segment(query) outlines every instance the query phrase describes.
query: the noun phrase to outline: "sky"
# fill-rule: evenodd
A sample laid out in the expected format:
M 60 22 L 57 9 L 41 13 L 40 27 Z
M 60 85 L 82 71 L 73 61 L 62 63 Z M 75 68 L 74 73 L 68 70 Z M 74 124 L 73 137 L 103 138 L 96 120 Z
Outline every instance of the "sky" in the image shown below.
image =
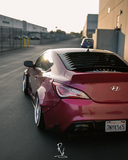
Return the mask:
M 3 15 L 20 20 L 24 20 L 30 23 L 38 25 L 44 27 L 46 27 L 48 31 L 52 31 L 50 30 L 56 31 L 56 29 L 60 29 L 66 32 L 66 33 L 75 32 L 79 32 L 84 29 L 83 28 L 86 20 L 87 14 L 98 14 L 99 12 L 99 0 L 33 0 L 24 0 L 20 1 L 16 0 L 0 0 L 0 14 Z

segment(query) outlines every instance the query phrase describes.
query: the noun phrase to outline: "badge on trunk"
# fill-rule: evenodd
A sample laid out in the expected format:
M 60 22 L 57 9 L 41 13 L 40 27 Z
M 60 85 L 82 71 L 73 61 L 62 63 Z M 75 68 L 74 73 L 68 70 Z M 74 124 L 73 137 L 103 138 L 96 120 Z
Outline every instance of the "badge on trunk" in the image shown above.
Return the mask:
M 115 91 L 119 91 L 120 89 L 120 87 L 118 86 L 112 86 L 111 85 L 110 90 Z

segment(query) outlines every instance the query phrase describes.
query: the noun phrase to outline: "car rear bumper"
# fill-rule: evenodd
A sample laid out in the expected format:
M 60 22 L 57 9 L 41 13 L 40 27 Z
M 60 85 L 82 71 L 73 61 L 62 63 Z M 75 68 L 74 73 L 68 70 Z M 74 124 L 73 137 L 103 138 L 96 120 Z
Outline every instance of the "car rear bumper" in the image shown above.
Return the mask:
M 49 129 L 55 127 L 53 126 L 58 126 L 60 132 L 63 132 L 67 130 L 75 130 L 77 125 L 78 129 L 80 125 L 89 130 L 89 132 L 105 132 L 105 121 L 111 120 L 127 120 L 128 119 L 128 103 L 98 103 L 94 102 L 91 100 L 71 99 L 61 99 L 59 103 L 44 114 L 46 129 Z M 128 122 L 126 121 L 126 129 L 128 128 L 127 123 L 128 125 Z
M 98 134 L 112 133 L 114 132 L 105 132 L 105 122 L 107 121 L 103 120 L 101 121 L 81 121 L 72 123 L 66 130 L 67 133 L 71 133 L 72 135 L 72 133 L 77 135 L 81 135 L 85 134 L 83 135 L 91 134 L 100 133 Z M 126 131 L 119 131 L 118 133 L 124 132 L 128 132 L 128 120 L 126 120 Z M 116 131 L 115 133 L 117 133 Z
M 82 45 L 81 48 L 91 48 L 92 50 L 93 46 L 89 46 L 85 45 L 86 46 Z

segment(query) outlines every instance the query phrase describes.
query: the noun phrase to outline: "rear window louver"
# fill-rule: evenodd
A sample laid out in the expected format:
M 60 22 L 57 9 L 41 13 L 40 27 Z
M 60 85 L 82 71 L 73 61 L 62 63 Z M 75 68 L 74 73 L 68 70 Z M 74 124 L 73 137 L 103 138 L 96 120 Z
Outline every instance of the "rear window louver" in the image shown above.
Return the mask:
M 102 67 L 106 66 L 111 67 L 117 66 L 122 67 L 128 67 L 123 61 L 116 56 L 112 54 L 106 53 L 102 53 L 86 52 L 78 52 L 80 53 L 76 52 L 78 53 L 70 53 L 58 54 L 63 63 L 68 70 L 75 70 L 81 68 L 94 68 L 98 66 L 102 66 Z

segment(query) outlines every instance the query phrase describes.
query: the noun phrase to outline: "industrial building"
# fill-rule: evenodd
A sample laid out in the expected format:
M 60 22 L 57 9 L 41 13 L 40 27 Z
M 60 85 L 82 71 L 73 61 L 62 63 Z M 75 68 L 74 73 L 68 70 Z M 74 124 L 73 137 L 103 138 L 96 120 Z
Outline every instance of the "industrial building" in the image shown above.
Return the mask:
M 99 0 L 99 9 L 98 22 L 98 26 L 93 36 L 94 42 L 94 48 L 105 49 L 115 52 L 127 61 L 128 61 L 128 20 L 128 0 Z
M 98 14 L 88 14 L 86 20 L 83 30 L 82 36 L 83 34 L 84 37 L 91 38 L 92 38 L 92 34 L 95 33 L 95 29 L 97 29 L 98 18 Z
M 12 18 L 2 15 L 0 15 L 0 24 L 1 28 L 2 26 L 6 27 L 15 28 L 22 29 L 23 34 L 27 32 L 47 32 L 47 28 L 33 24 L 29 23 L 25 21 L 23 21 L 16 19 Z
M 33 24 L 27 22 L 12 18 L 2 15 L 0 15 L 0 52 L 2 52 L 16 49 L 21 48 L 24 42 L 24 47 L 28 42 L 26 41 L 25 43 L 23 37 L 29 38 L 29 44 L 39 44 L 44 43 L 41 38 L 42 38 L 43 35 L 48 33 L 47 30 L 47 28 Z M 39 40 L 31 41 L 31 40 L 32 37 Z

